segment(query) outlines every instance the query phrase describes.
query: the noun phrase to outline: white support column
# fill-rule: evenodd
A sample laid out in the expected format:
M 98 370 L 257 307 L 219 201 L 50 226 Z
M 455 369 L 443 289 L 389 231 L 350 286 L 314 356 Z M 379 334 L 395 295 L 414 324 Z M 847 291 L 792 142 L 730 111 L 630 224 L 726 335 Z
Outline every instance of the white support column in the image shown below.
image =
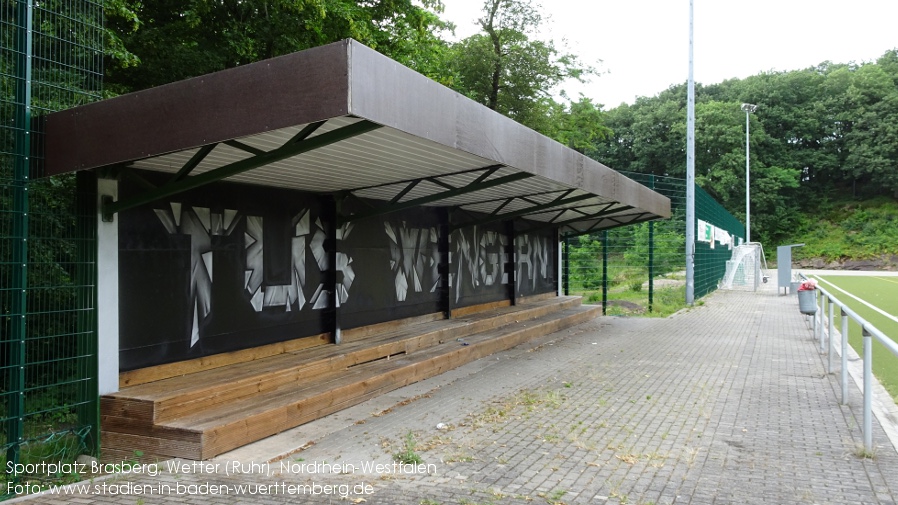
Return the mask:
M 112 222 L 104 222 L 100 211 L 102 199 L 108 195 L 115 201 L 118 197 L 118 181 L 113 179 L 98 179 L 97 234 L 97 319 L 98 341 L 98 382 L 100 395 L 117 392 L 119 388 L 119 309 L 118 246 L 118 214 L 114 214 Z

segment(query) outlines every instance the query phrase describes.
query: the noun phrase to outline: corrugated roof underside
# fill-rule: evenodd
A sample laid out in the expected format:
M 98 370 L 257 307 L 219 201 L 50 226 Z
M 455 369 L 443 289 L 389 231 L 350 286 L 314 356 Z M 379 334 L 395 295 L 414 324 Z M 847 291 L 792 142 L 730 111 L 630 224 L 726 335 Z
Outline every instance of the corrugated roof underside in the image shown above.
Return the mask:
M 390 202 L 408 185 L 406 181 L 422 179 L 398 201 L 406 202 L 447 191 L 447 186 L 458 188 L 474 182 L 484 174 L 484 168 L 492 166 L 496 162 L 388 128 L 378 129 L 277 162 L 229 177 L 228 181 L 322 193 L 352 190 L 357 197 Z M 613 201 L 597 195 L 566 205 L 564 200 L 589 194 L 543 177 L 533 176 L 528 178 L 441 199 L 431 205 L 460 206 L 467 210 L 490 214 L 500 209 L 502 213 L 519 212 L 541 205 L 541 213 L 526 215 L 528 219 L 557 222 L 580 219 L 585 223 L 592 222 L 585 216 L 603 211 L 612 212 L 623 204 L 609 206 Z M 252 157 L 249 151 L 219 143 L 191 172 L 193 176 Z M 132 167 L 176 174 L 200 149 L 191 149 L 133 162 Z M 282 146 L 307 125 L 299 125 L 237 139 L 242 144 L 267 152 Z M 314 132 L 309 138 L 353 124 L 358 118 L 340 117 L 328 121 Z M 501 167 L 484 180 L 490 181 L 520 173 L 512 167 Z

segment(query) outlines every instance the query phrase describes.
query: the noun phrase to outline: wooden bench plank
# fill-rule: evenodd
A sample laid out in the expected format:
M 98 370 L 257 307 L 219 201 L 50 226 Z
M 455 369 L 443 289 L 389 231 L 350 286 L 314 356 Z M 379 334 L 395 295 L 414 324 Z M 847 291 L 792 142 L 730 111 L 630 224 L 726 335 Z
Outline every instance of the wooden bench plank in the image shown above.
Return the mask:
M 595 317 L 600 309 L 580 306 L 580 297 L 544 297 L 514 306 L 492 308 L 451 320 L 430 321 L 425 318 L 412 324 L 380 327 L 381 332 L 364 333 L 364 338 L 339 346 L 329 345 L 289 352 L 129 387 L 102 399 L 104 439 L 112 451 L 159 451 L 158 455 L 207 458 L 324 416 L 391 390 L 419 381 L 528 340 Z M 462 338 L 468 345 L 457 343 Z
M 406 340 L 375 340 L 342 346 L 311 349 L 302 356 L 281 355 L 251 363 L 243 363 L 230 367 L 206 371 L 201 377 L 185 376 L 129 388 L 111 396 L 119 398 L 146 399 L 157 403 L 156 420 L 162 420 L 188 413 L 196 402 L 220 403 L 263 391 L 282 383 L 295 381 L 399 353 L 410 353 L 436 344 L 443 340 L 461 338 L 473 333 L 508 324 L 512 321 L 531 319 L 579 302 L 576 297 L 549 304 L 535 304 L 531 307 L 491 314 L 482 313 L 468 319 L 432 322 L 389 333 L 396 338 L 406 337 Z
M 252 398 L 228 404 L 226 408 L 215 409 L 178 419 L 167 425 L 185 428 L 190 426 L 205 433 L 203 455 L 209 457 L 299 425 L 350 405 L 359 403 L 370 397 L 425 379 L 504 349 L 595 317 L 598 308 L 568 309 L 563 313 L 547 316 L 546 320 L 508 330 L 499 329 L 466 339 L 467 347 L 454 342 L 447 342 L 422 352 L 393 360 L 372 363 L 341 374 L 335 374 L 326 381 L 307 386 L 288 387 Z

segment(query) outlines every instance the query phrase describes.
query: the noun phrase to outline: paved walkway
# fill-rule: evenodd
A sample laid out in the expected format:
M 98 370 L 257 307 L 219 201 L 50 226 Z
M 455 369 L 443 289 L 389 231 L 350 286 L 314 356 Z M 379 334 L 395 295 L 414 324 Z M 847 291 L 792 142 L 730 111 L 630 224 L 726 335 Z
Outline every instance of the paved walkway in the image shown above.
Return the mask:
M 778 296 L 770 284 L 763 293 L 716 292 L 694 308 L 666 319 L 604 318 L 485 359 L 211 461 L 212 468 L 163 469 L 158 475 L 129 475 L 93 481 L 90 495 L 30 497 L 28 503 L 193 504 L 265 503 L 472 504 L 617 504 L 724 503 L 793 504 L 895 503 L 898 496 L 898 454 L 876 421 L 874 427 L 875 458 L 858 457 L 861 395 L 852 384 L 850 406 L 839 407 L 837 375 L 828 375 L 795 297 Z M 393 467 L 393 455 L 404 452 L 424 465 Z M 235 476 L 232 459 L 244 463 Z

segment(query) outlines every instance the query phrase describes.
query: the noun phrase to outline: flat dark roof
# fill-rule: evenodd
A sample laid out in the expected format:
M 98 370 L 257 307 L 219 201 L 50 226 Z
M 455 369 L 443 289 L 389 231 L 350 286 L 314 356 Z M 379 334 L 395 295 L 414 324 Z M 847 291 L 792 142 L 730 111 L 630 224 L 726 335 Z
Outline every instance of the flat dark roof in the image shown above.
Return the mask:
M 216 179 L 324 193 L 346 193 L 400 205 L 435 205 L 456 207 L 500 218 L 521 217 L 560 228 L 563 233 L 580 233 L 670 216 L 670 200 L 609 168 L 451 90 L 351 39 L 54 113 L 46 118 L 46 173 L 50 175 L 109 166 L 128 167 L 180 174 L 172 187 L 148 192 L 147 201 Z

